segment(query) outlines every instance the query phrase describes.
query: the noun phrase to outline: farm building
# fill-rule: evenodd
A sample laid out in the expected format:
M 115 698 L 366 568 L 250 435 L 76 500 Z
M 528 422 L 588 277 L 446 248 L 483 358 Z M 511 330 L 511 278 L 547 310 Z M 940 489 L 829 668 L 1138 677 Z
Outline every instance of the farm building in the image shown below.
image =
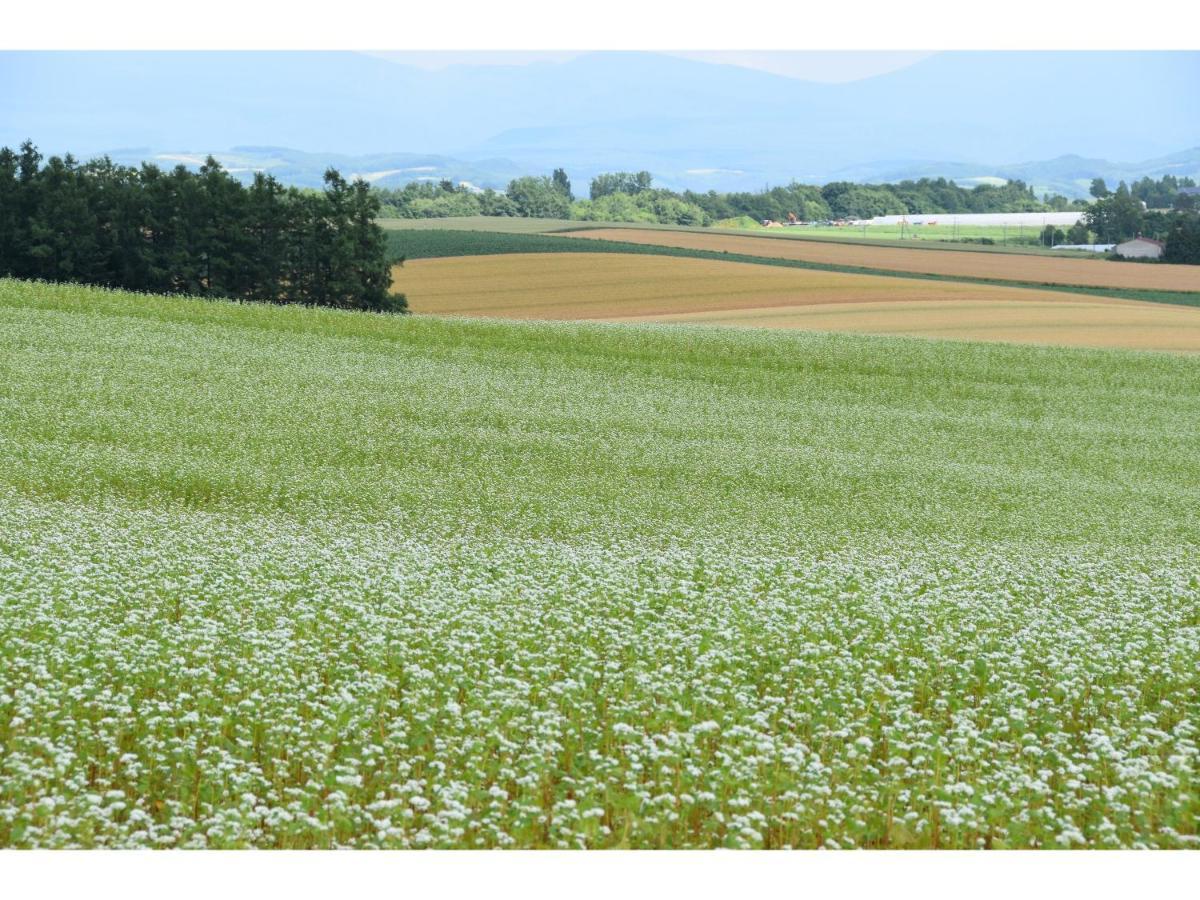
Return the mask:
M 1096 253 L 1106 253 L 1112 251 L 1116 245 L 1114 244 L 1055 244 L 1052 249 L 1057 250 L 1074 250 L 1091 252 Z
M 1139 236 L 1131 240 L 1117 244 L 1114 250 L 1117 255 L 1128 258 L 1158 258 L 1162 256 L 1165 245 L 1159 241 Z

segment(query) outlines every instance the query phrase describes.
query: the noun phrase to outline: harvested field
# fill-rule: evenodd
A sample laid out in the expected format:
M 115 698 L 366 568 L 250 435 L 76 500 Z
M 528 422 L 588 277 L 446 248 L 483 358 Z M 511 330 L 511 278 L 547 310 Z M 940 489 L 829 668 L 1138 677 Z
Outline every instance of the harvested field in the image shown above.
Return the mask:
M 788 259 L 824 264 L 854 266 L 942 276 L 980 278 L 1095 287 L 1176 291 L 1200 291 L 1200 267 L 1179 265 L 1154 265 L 1097 260 L 966 251 L 949 253 L 928 250 L 832 243 L 827 241 L 777 240 L 751 236 L 616 228 L 573 232 L 563 236 L 569 239 L 599 239 Z
M 703 322 L 711 324 L 918 335 L 949 338 L 1200 352 L 1200 309 L 997 286 L 860 275 L 697 259 L 615 254 L 559 253 L 502 255 L 415 260 L 394 271 L 395 285 L 406 292 L 414 313 L 532 319 L 586 319 L 612 321 Z
M 1045 302 L 1025 300 L 894 301 L 774 307 L 717 312 L 704 312 L 651 317 L 627 317 L 618 321 L 647 321 L 917 336 L 959 340 L 990 341 L 1187 352 L 1200 352 L 1200 315 L 1185 307 L 1148 308 L 1149 304 L 1100 298 L 1069 298 Z

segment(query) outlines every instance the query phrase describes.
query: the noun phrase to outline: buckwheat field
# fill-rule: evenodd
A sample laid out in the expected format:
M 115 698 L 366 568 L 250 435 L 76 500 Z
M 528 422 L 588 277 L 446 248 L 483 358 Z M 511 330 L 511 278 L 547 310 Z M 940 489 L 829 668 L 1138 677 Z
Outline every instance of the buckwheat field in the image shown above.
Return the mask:
M 192 301 L 0 280 L 0 847 L 948 847 L 1193 847 L 1200 837 L 1200 358 L 1181 356 L 679 326 L 578 325 L 395 317 Z

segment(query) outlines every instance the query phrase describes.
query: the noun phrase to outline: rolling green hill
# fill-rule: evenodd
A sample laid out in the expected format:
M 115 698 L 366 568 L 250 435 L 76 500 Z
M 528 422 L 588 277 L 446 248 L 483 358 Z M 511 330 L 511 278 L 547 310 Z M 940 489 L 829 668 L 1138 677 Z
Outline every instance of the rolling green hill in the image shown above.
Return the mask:
M 719 329 L 440 320 L 200 301 L 0 280 L 0 846 L 890 847 L 1183 846 L 1197 842 L 1200 700 L 1200 359 L 1162 355 Z

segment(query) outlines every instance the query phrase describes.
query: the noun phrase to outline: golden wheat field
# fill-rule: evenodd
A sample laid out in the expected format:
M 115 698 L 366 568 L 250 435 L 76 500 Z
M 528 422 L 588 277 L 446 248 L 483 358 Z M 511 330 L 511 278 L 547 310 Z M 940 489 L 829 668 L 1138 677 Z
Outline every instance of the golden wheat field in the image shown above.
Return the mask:
M 572 232 L 558 236 L 564 239 L 601 239 L 787 259 L 826 264 L 864 267 L 924 274 L 1036 282 L 1080 286 L 1153 290 L 1200 291 L 1200 268 L 1195 266 L 1120 262 L 1092 258 L 1084 259 L 963 251 L 949 252 L 932 249 L 912 249 L 737 235 L 616 228 Z
M 709 260 L 644 255 L 551 253 L 417 259 L 393 271 L 397 288 L 406 291 L 413 313 L 529 319 L 583 319 L 607 321 L 684 322 L 741 326 L 919 335 L 945 338 L 1200 352 L 1200 309 L 1008 287 L 848 274 Z

